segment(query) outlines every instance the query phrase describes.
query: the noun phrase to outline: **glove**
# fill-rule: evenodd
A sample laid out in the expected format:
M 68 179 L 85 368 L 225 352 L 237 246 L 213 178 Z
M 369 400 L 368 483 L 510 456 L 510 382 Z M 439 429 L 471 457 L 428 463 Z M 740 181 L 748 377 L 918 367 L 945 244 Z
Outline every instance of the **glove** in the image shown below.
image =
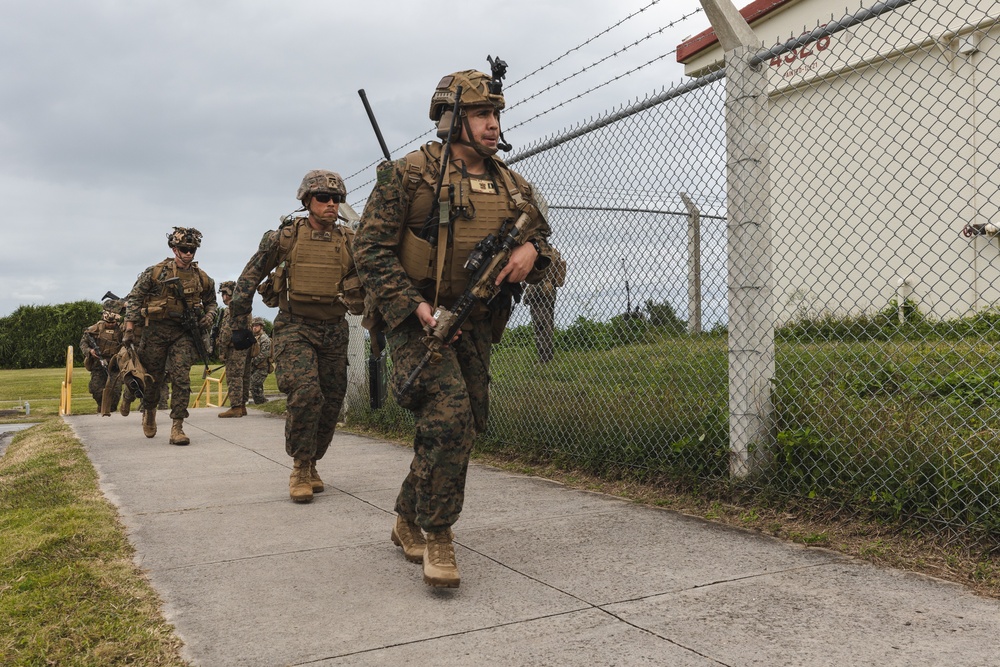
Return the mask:
M 122 344 L 127 346 L 133 344 L 134 340 L 134 330 L 126 330 L 123 335 L 122 340 Z
M 234 328 L 232 331 L 232 335 L 231 340 L 233 348 L 239 351 L 247 350 L 252 347 L 255 341 L 255 338 L 252 332 L 246 328 Z
M 215 319 L 214 313 L 207 313 L 199 320 L 199 325 L 202 330 L 209 330 L 213 326 Z

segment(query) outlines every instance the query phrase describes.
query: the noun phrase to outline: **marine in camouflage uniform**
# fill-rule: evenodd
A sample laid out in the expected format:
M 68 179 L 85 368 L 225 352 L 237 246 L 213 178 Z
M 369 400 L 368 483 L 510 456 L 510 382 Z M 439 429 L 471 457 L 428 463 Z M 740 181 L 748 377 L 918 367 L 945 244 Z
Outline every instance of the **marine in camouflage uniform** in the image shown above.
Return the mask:
M 114 299 L 108 299 L 103 302 L 102 320 L 85 329 L 78 346 L 84 357 L 85 368 L 90 371 L 91 376 L 88 388 L 101 412 L 104 390 L 109 380 L 109 373 L 105 367 L 119 351 L 123 332 L 120 326 L 122 302 Z M 123 380 L 117 373 L 113 373 L 109 407 L 112 411 L 117 410 L 122 391 Z
M 255 404 L 263 404 L 268 402 L 264 392 L 264 384 L 268 375 L 272 372 L 271 340 L 264 329 L 264 320 L 260 318 L 254 318 L 251 324 L 252 331 L 256 339 L 259 353 L 252 358 L 252 370 L 250 382 L 250 392 Z
M 374 333 L 384 328 L 393 364 L 391 385 L 397 402 L 415 416 L 414 457 L 395 504 L 397 517 L 390 536 L 409 561 L 422 562 L 424 581 L 433 586 L 457 587 L 460 583 L 451 530 L 462 509 L 469 458 L 475 434 L 485 430 L 488 412 L 491 343 L 498 342 L 509 317 L 511 297 L 521 280 L 538 280 L 548 261 L 548 225 L 535 205 L 531 185 L 494 156 L 501 138 L 498 114 L 505 104 L 497 81 L 482 72 L 468 70 L 443 77 L 431 100 L 430 118 L 438 124 L 438 137 L 447 137 L 458 85 L 462 87 L 458 124 L 452 141 L 450 162 L 441 191 L 451 210 L 449 231 L 439 238 L 435 249 L 418 235 L 428 219 L 436 227 L 439 208 L 434 198 L 443 152 L 442 143 L 433 142 L 395 162 L 383 162 L 378 168 L 376 185 L 366 204 L 355 243 L 355 258 L 368 295 L 365 323 Z M 435 307 L 450 308 L 466 289 L 471 273 L 463 267 L 475 244 L 524 212 L 530 221 L 496 282 L 509 284 L 489 308 L 480 303 L 463 326 L 460 337 L 442 350 L 442 359 L 426 367 L 405 398 L 398 391 L 428 349 L 423 339 L 436 324 Z M 443 266 L 437 266 L 439 249 L 444 251 Z
M 554 357 L 554 313 L 557 288 L 562 287 L 565 281 L 566 273 L 566 264 L 555 248 L 553 248 L 552 262 L 544 273 L 543 278 L 539 283 L 530 285 L 525 289 L 523 302 L 529 307 L 534 332 L 537 355 L 540 363 L 549 363 Z
M 183 420 L 189 416 L 190 385 L 189 370 L 197 354 L 193 339 L 181 324 L 183 306 L 173 285 L 179 285 L 188 306 L 195 310 L 202 331 L 207 331 L 214 321 L 217 306 L 214 282 L 192 259 L 201 242 L 202 234 L 194 228 L 175 227 L 166 237 L 174 255 L 141 272 L 127 299 L 124 343 L 133 343 L 136 324 L 145 323 L 138 346 L 138 356 L 145 370 L 153 379 L 141 402 L 143 431 L 147 438 L 155 437 L 157 429 L 155 419 L 160 393 L 167 379 L 167 367 L 176 368 L 170 405 L 172 425 L 169 443 L 176 445 L 187 445 L 191 441 L 182 430 Z
M 220 284 L 219 292 L 222 296 L 223 303 L 227 306 L 222 317 L 218 342 L 219 358 L 225 362 L 229 401 L 231 408 L 218 414 L 219 418 L 238 418 L 247 415 L 245 406 L 248 398 L 252 368 L 251 361 L 253 352 L 253 348 L 238 350 L 233 346 L 231 312 L 230 304 L 236 281 L 226 281 Z
M 314 170 L 306 174 L 296 194 L 307 217 L 285 217 L 279 229 L 266 232 L 238 280 L 230 306 L 233 340 L 249 338 L 243 345 L 253 345 L 249 325 L 253 294 L 259 284 L 265 305 L 280 308 L 273 327 L 273 350 L 278 388 L 288 396 L 284 447 L 294 463 L 289 482 L 289 495 L 294 502 L 309 502 L 325 488 L 316 468 L 331 444 L 347 388 L 347 350 L 350 331 L 344 315 L 351 309 L 360 313 L 363 301 L 351 254 L 352 230 L 338 223 L 339 204 L 346 200 L 346 189 L 340 176 L 332 171 Z

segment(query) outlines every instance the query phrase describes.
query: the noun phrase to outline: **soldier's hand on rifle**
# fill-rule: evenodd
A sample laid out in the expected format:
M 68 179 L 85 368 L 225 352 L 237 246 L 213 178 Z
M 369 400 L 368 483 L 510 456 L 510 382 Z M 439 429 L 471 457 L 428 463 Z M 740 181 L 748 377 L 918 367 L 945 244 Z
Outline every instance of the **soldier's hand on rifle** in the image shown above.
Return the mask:
M 418 319 L 425 329 L 433 330 L 437 323 L 430 304 L 426 302 L 421 302 L 416 309 L 415 313 L 417 314 Z
M 214 323 L 215 319 L 214 313 L 207 313 L 203 315 L 199 321 L 199 325 L 202 330 L 206 331 L 210 329 Z
M 99 359 L 101 357 L 100 356 L 96 350 L 92 348 L 90 351 L 90 355 L 91 355 L 94 357 Z
M 428 334 L 432 333 L 437 325 L 437 319 L 434 317 L 430 303 L 425 302 L 421 302 L 415 311 L 418 319 Z M 449 343 L 452 343 L 460 337 L 462 333 L 460 328 Z
M 499 286 L 504 282 L 518 283 L 524 280 L 534 267 L 538 254 L 534 247 L 531 243 L 525 243 L 512 250 L 510 258 L 498 275 L 495 284 Z

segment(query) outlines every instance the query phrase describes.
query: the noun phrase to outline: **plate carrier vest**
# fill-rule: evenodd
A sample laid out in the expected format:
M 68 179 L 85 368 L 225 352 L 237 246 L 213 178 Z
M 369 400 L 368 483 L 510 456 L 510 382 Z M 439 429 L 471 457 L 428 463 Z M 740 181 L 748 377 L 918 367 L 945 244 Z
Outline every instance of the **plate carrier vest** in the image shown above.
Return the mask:
M 170 278 L 179 277 L 184 296 L 190 307 L 196 307 L 201 305 L 201 295 L 205 287 L 210 281 L 206 273 L 198 267 L 197 262 L 192 262 L 188 269 L 177 269 L 174 258 L 168 258 L 153 267 L 151 274 L 153 282 L 157 286 L 156 295 L 148 298 L 143 312 L 146 316 L 146 324 L 151 320 L 172 319 L 180 319 L 184 310 L 180 301 L 176 296 L 173 288 L 168 288 L 163 285 L 161 278 L 165 269 L 171 273 Z
M 480 177 L 463 175 L 454 165 L 450 165 L 441 192 L 447 192 L 449 184 L 454 186 L 452 204 L 453 218 L 448 233 L 440 284 L 437 290 L 439 305 L 450 306 L 466 290 L 471 274 L 464 266 L 470 254 L 477 244 L 488 235 L 497 233 L 504 221 L 518 217 L 517 204 L 525 199 L 521 191 L 530 191 L 530 186 L 516 180 L 516 175 L 499 160 L 493 159 L 497 172 Z M 399 244 L 398 255 L 404 270 L 419 289 L 432 285 L 438 274 L 438 249 L 417 235 L 435 205 L 434 198 L 437 182 L 442 145 L 433 141 L 404 157 L 404 186 L 409 196 L 409 204 L 405 224 Z M 429 187 L 420 188 L 421 181 Z M 439 243 L 445 237 L 439 234 Z
M 339 300 L 343 290 L 342 282 L 353 265 L 350 245 L 354 231 L 338 223 L 329 230 L 315 230 L 308 224 L 308 218 L 301 217 L 277 230 L 281 260 L 274 272 L 274 290 L 278 295 L 278 306 L 281 311 L 314 320 L 329 320 L 344 316 L 348 308 Z

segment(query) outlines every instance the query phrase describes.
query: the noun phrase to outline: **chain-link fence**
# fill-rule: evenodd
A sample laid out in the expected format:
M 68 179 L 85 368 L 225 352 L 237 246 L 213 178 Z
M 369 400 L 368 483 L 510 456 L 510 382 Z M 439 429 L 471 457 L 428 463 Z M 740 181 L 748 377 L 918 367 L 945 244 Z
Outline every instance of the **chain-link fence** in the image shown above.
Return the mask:
M 787 492 L 995 542 L 1000 533 L 1000 310 L 1000 192 L 1000 45 L 1000 2 L 923 2 L 860 11 L 765 53 L 756 48 L 725 54 L 727 65 L 636 104 L 523 150 L 508 161 L 545 195 L 555 244 L 568 262 L 568 275 L 555 300 L 554 359 L 542 362 L 529 307 L 518 306 L 492 361 L 491 424 L 480 444 L 613 476 L 714 481 Z M 406 416 L 393 405 L 369 411 L 367 365 L 355 363 L 352 418 L 389 427 L 407 425 Z

